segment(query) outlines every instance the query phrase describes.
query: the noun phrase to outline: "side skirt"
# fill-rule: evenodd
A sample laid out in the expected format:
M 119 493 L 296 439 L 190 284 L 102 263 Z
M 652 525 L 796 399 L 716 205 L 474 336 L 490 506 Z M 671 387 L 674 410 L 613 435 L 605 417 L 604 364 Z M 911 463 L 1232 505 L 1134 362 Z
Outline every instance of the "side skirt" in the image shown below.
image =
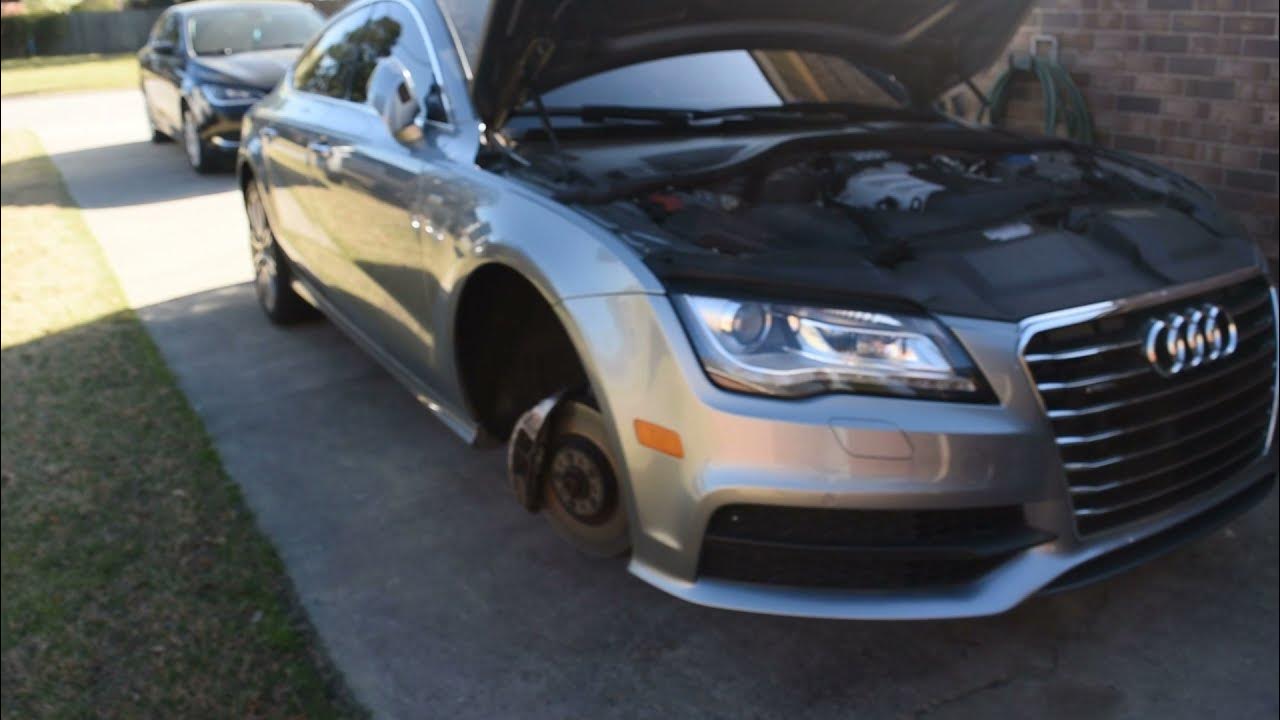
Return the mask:
M 396 360 L 380 348 L 374 341 L 347 318 L 319 292 L 300 276 L 294 264 L 294 277 L 291 284 L 295 292 L 318 309 L 336 326 L 413 394 L 415 398 L 467 444 L 476 445 L 480 438 L 479 425 L 436 399 L 433 391 Z

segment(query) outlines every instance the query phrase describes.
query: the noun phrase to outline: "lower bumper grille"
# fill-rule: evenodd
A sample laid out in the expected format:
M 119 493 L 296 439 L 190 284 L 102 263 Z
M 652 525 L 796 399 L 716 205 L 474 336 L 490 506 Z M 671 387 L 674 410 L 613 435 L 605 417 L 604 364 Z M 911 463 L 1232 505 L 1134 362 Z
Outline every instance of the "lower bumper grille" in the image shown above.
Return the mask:
M 1221 288 L 1135 310 L 1043 330 L 1032 336 L 1024 348 L 1024 358 L 1040 393 L 1055 432 L 1074 507 L 1078 532 L 1087 535 L 1127 524 L 1176 505 L 1217 486 L 1260 457 L 1273 431 L 1277 378 L 1277 329 L 1273 296 L 1264 278 L 1258 277 Z M 1167 361 L 1159 372 L 1147 356 L 1146 337 L 1155 323 L 1176 316 L 1189 316 L 1207 307 L 1219 307 L 1234 321 L 1237 334 L 1233 353 L 1170 373 Z
M 709 522 L 703 545 L 699 575 L 748 582 L 791 586 L 876 590 L 924 589 L 967 584 L 981 577 L 1022 550 L 1052 540 L 1053 536 L 1027 527 L 1020 507 L 911 511 L 885 510 L 856 510 L 743 505 L 721 507 Z
M 1084 586 L 1118 574 L 1219 529 L 1263 500 L 1276 484 L 1276 474 L 1265 475 L 1234 495 L 1208 509 L 1158 533 L 1110 552 L 1078 566 L 1056 579 L 1043 591 L 1048 594 Z

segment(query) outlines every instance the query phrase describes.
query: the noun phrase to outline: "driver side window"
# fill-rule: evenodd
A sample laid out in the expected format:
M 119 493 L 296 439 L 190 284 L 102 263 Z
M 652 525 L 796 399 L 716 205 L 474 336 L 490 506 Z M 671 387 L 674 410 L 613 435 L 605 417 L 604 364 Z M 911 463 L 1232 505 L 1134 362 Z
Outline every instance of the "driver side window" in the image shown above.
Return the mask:
M 152 33 L 152 42 L 168 43 L 177 46 L 179 38 L 179 27 L 176 14 L 170 12 L 159 18 L 154 27 Z
M 344 100 L 349 99 L 351 89 L 355 84 L 352 71 L 358 71 L 360 65 L 358 61 L 367 32 L 369 11 L 361 10 L 341 18 L 324 31 L 298 61 L 295 67 L 293 80 L 294 86 L 298 90 Z M 363 101 L 363 83 L 360 83 L 361 93 L 359 101 Z
M 422 37 L 419 21 L 406 6 L 396 3 L 379 3 L 374 10 L 375 23 L 380 21 L 397 30 L 396 42 L 390 46 L 390 55 L 403 63 L 413 79 L 413 85 L 421 92 L 425 92 L 435 81 L 435 69 L 431 63 L 431 54 L 426 37 Z
M 353 87 L 352 101 L 366 101 L 368 81 L 379 59 L 386 57 L 395 57 L 407 69 L 418 94 L 426 93 L 436 80 L 427 40 L 420 31 L 418 21 L 407 7 L 398 3 L 385 2 L 374 4 L 371 39 L 364 57 L 365 64 L 355 76 L 364 80 L 359 92 Z M 415 99 L 420 102 L 424 99 L 420 97 Z

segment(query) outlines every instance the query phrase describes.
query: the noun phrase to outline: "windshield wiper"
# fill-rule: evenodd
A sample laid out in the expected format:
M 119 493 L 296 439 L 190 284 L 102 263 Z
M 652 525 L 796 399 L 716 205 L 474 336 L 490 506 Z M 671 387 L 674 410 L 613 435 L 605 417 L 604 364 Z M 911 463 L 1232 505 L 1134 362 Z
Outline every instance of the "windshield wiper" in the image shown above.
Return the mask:
M 247 52 L 262 51 L 297 48 L 302 47 L 304 43 L 296 42 L 290 42 L 277 45 L 246 47 L 226 47 L 201 51 L 197 50 L 195 55 L 202 56 L 216 55 L 223 56 L 228 56 Z

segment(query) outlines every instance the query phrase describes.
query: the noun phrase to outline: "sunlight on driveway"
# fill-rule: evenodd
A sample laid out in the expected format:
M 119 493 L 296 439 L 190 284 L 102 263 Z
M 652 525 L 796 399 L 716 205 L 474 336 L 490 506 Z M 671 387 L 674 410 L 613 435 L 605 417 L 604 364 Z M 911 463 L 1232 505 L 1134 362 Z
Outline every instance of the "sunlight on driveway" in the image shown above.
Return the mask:
M 119 278 L 131 307 L 138 308 L 198 292 L 251 280 L 246 221 L 232 173 L 198 176 L 186 165 L 182 152 L 175 144 L 151 144 L 139 92 L 131 90 L 6 100 L 2 103 L 4 128 L 34 130 L 64 178 L 70 192 Z

